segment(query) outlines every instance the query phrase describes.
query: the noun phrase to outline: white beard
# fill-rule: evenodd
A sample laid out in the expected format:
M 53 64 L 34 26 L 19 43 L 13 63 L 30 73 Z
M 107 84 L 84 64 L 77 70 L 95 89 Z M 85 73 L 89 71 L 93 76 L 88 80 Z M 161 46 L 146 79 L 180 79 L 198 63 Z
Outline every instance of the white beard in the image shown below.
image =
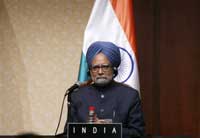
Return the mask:
M 100 86 L 105 86 L 110 83 L 112 79 L 106 78 L 97 78 L 95 82 L 94 81 L 95 85 Z

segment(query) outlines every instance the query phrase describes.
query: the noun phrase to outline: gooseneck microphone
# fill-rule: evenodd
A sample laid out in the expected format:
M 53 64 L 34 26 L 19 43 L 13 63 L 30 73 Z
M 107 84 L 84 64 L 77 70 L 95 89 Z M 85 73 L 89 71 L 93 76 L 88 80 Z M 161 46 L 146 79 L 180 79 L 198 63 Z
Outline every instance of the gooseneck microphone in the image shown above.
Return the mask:
M 71 94 L 74 90 L 79 88 L 81 85 L 81 83 L 80 82 L 76 82 L 76 83 L 66 90 L 63 100 L 61 110 L 58 124 L 56 129 L 55 136 L 57 135 L 58 128 L 59 128 L 62 116 L 62 115 L 64 104 L 65 99 L 68 94 L 68 105 L 70 102 L 71 98 Z
M 81 83 L 79 82 L 77 82 L 69 88 L 67 90 L 65 94 L 66 97 L 69 93 L 73 92 L 73 91 L 81 86 Z
M 73 92 L 77 89 L 83 86 L 87 86 L 91 84 L 92 84 L 92 80 L 90 79 L 84 82 L 80 82 L 82 83 L 79 82 L 76 82 L 76 83 L 66 90 L 62 103 L 60 115 L 59 120 L 55 134 L 56 137 L 57 133 L 57 132 L 61 121 L 63 109 L 66 96 L 68 96 L 68 115 L 69 113 L 71 98 L 71 96 L 72 92 Z M 61 135 L 63 134 L 58 134 Z

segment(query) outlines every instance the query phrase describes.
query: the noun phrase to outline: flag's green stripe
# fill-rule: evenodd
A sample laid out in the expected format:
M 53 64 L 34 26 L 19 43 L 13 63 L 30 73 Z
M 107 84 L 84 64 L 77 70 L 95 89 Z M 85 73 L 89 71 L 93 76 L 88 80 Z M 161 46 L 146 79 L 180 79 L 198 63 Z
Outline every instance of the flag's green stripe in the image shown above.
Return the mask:
M 86 57 L 82 52 L 81 58 L 79 70 L 79 74 L 78 79 L 79 82 L 83 82 L 89 79 L 88 72 L 87 74 L 88 70 L 88 66 L 86 61 Z

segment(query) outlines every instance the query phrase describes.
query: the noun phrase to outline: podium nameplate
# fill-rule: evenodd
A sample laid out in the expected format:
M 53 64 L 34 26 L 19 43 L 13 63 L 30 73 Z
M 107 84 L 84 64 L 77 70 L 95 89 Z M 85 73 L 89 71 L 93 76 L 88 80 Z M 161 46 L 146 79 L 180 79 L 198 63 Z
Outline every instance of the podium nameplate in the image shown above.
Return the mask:
M 68 123 L 68 138 L 121 138 L 122 136 L 122 125 L 121 123 L 103 124 L 96 124 L 78 123 Z

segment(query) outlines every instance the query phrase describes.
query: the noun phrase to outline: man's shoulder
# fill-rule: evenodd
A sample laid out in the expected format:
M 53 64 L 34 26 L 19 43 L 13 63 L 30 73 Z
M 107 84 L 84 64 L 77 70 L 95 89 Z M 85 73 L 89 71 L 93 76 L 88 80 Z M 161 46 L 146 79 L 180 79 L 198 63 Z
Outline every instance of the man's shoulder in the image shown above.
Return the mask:
M 127 91 L 131 91 L 135 93 L 136 91 L 138 94 L 138 91 L 129 85 L 124 83 L 115 82 L 117 87 L 120 89 L 123 89 Z
M 85 86 L 84 84 L 84 86 L 80 86 L 79 88 L 74 91 L 73 95 L 79 95 L 86 94 L 91 91 L 91 89 L 90 85 Z
M 116 88 L 115 89 L 117 93 L 118 96 L 119 94 L 121 98 L 132 99 L 134 99 L 137 98 L 135 99 L 139 98 L 139 92 L 135 89 L 128 85 L 123 83 L 120 83 L 116 82 Z

